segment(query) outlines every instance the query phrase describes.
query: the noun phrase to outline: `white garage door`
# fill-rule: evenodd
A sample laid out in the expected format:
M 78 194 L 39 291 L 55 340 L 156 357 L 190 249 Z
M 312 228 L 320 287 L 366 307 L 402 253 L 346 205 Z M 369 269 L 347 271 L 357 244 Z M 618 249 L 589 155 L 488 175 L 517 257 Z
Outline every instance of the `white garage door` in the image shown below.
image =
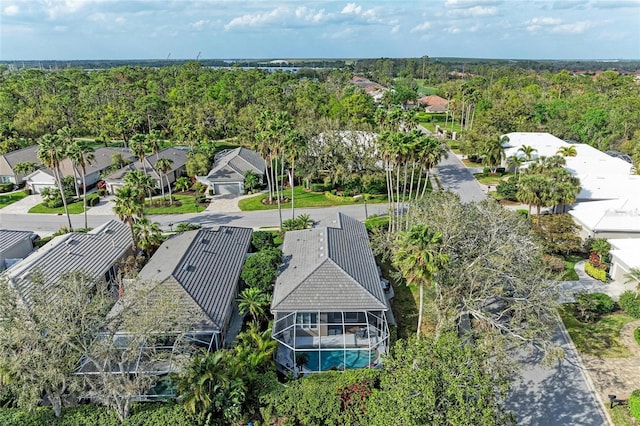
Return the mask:
M 240 185 L 237 183 L 228 183 L 224 184 L 214 184 L 214 191 L 216 195 L 227 194 L 240 194 Z

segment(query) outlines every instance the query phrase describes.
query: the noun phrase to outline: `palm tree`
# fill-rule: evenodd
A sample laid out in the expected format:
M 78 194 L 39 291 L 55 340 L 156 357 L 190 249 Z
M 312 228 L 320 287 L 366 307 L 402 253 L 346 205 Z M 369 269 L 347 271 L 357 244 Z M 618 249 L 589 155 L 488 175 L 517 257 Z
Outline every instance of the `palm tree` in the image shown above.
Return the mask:
M 393 257 L 393 262 L 405 279 L 407 285 L 417 284 L 419 288 L 419 312 L 416 336 L 420 337 L 423 314 L 424 296 L 424 287 L 433 283 L 434 275 L 448 262 L 449 256 L 438 251 L 442 240 L 442 232 L 432 232 L 426 225 L 415 225 L 408 231 L 400 232 L 396 241 L 397 245 Z
M 520 177 L 516 197 L 521 202 L 529 205 L 529 214 L 532 205 L 536 207 L 537 225 L 539 225 L 540 219 L 541 207 L 547 207 L 553 204 L 552 195 L 553 182 L 549 177 L 539 174 L 525 174 Z
M 38 157 L 43 164 L 54 172 L 54 177 L 60 192 L 70 231 L 73 230 L 71 222 L 66 197 L 62 185 L 61 175 L 59 166 L 61 161 L 64 157 L 66 151 L 64 142 L 59 135 L 55 135 L 47 134 L 42 137 L 38 144 Z
M 563 156 L 564 157 L 574 157 L 577 155 L 577 151 L 575 146 L 573 145 L 569 145 L 567 146 L 563 146 L 558 149 L 556 153 Z
M 67 155 L 76 166 L 80 166 L 82 173 L 83 197 L 84 227 L 88 228 L 87 215 L 87 210 L 86 197 L 87 193 L 86 176 L 86 167 L 92 163 L 95 159 L 94 150 L 90 145 L 81 141 L 77 141 L 67 147 Z
M 506 136 L 496 138 L 492 138 L 485 140 L 482 153 L 484 156 L 482 161 L 483 165 L 484 165 L 492 169 L 492 172 L 495 173 L 496 168 L 501 164 L 504 154 L 504 143 L 509 141 L 509 138 Z
M 63 127 L 56 132 L 64 142 L 65 147 L 68 149 L 74 142 L 74 138 L 73 131 L 68 127 Z M 77 165 L 74 158 L 70 158 L 67 153 L 67 158 L 69 158 L 72 164 L 72 168 L 74 179 L 74 186 L 77 199 L 80 197 L 77 175 L 78 173 L 77 169 Z
M 191 185 L 189 179 L 186 177 L 182 176 L 177 179 L 175 183 L 175 187 L 176 191 L 180 192 L 183 191 L 188 191 Z
M 640 286 L 640 268 L 631 268 L 627 274 L 625 274 L 625 278 L 626 278 L 625 284 L 627 284 L 638 283 Z
M 155 181 L 148 175 L 138 170 L 133 170 L 125 173 L 124 180 L 125 184 L 139 189 L 138 195 L 140 198 L 140 202 L 144 201 L 145 194 L 148 194 L 149 198 L 149 205 L 152 205 L 151 191 L 155 189 L 156 185 Z
M 422 191 L 419 197 L 424 197 L 430 176 L 430 171 L 438 165 L 443 158 L 448 158 L 448 151 L 445 145 L 439 140 L 433 137 L 428 137 L 428 138 L 419 155 L 419 162 L 421 166 L 425 171 L 425 179 Z M 416 197 L 418 195 L 416 191 Z
M 238 304 L 238 309 L 241 315 L 248 313 L 250 314 L 254 321 L 258 321 L 264 317 L 271 302 L 271 297 L 256 287 L 250 287 L 243 290 L 240 294 L 237 300 Z
M 129 143 L 129 147 L 133 153 L 137 156 L 140 162 L 143 173 L 147 174 L 146 168 L 144 164 L 144 160 L 146 156 L 146 139 L 145 135 L 141 134 L 135 134 L 131 139 Z
M 150 151 L 156 155 L 156 163 L 159 158 L 159 153 L 161 146 L 161 132 L 157 130 L 151 130 L 145 138 L 144 144 L 146 149 Z
M 13 170 L 16 175 L 22 175 L 23 177 L 26 176 L 35 171 L 39 168 L 37 164 L 33 162 L 27 162 L 20 162 L 16 163 L 13 167 Z M 18 183 L 20 182 L 15 182 Z
M 260 373 L 268 370 L 273 367 L 274 360 L 273 356 L 279 344 L 271 336 L 271 328 L 261 331 L 259 325 L 255 322 L 250 322 L 247 330 L 239 334 L 237 338 L 237 343 L 234 349 L 237 357 L 244 366 L 245 375 L 250 378 L 254 378 Z
M 128 224 L 130 228 L 132 237 L 132 246 L 135 251 L 137 247 L 137 242 L 136 233 L 134 229 L 134 225 L 137 218 L 143 217 L 143 205 L 144 193 L 137 187 L 126 184 L 123 187 L 116 190 L 115 206 L 112 208 L 121 221 Z
M 147 218 L 138 218 L 133 225 L 133 231 L 135 235 L 135 239 L 137 243 L 137 247 L 145 252 L 148 258 L 150 257 L 154 249 L 160 246 L 162 238 L 162 233 L 158 223 L 152 222 Z
M 514 169 L 515 174 L 517 177 L 520 168 L 524 162 L 524 158 L 520 157 L 516 155 L 512 155 L 507 158 L 507 168 L 509 168 L 509 170 L 512 166 Z
M 265 164 L 265 172 L 267 180 L 267 184 L 269 192 L 268 199 L 270 204 L 273 200 L 273 189 L 271 181 L 270 170 L 271 166 L 269 163 L 270 154 L 269 153 L 269 139 L 266 132 L 259 132 L 254 135 L 253 145 L 253 149 L 257 151 L 264 160 Z
M 536 151 L 538 150 L 531 146 L 527 145 L 522 145 L 518 150 L 518 152 L 523 152 L 528 162 L 532 159 L 533 152 L 538 152 Z
M 292 219 L 295 218 L 295 202 L 294 198 L 295 186 L 295 160 L 299 155 L 299 154 L 305 150 L 307 143 L 306 138 L 296 130 L 292 130 L 287 135 L 285 142 L 285 152 L 290 161 L 291 168 L 290 172 L 291 182 L 290 181 L 291 189 L 291 199 Z
M 165 197 L 164 186 L 162 179 L 163 175 L 166 181 L 169 191 L 170 201 L 170 205 L 172 205 L 171 185 L 169 181 L 167 176 L 168 172 L 172 169 L 173 160 L 169 158 L 161 158 L 156 161 L 155 166 L 156 170 L 161 174 L 161 180 L 160 184 L 162 191 L 162 196 L 164 201 Z

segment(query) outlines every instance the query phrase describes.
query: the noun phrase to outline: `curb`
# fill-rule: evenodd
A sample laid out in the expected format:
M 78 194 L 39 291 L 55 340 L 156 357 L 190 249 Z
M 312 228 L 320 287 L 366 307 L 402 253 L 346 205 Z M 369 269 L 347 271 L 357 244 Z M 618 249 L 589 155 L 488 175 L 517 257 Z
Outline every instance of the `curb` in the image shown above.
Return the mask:
M 558 320 L 561 332 L 568 343 L 569 348 L 573 351 L 581 373 L 584 378 L 588 388 L 592 393 L 599 404 L 599 409 L 603 417 L 609 426 L 615 426 L 615 425 L 606 408 L 606 405 L 597 391 L 588 371 L 583 362 L 579 352 L 575 346 L 559 315 L 558 316 Z

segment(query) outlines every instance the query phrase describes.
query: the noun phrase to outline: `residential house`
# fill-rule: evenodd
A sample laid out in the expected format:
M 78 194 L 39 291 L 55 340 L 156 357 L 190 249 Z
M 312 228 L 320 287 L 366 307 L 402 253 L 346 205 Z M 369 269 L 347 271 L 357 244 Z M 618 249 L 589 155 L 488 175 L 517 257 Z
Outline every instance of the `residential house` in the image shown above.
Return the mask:
M 448 112 L 448 101 L 440 96 L 434 95 L 428 95 L 430 96 L 425 96 L 418 99 L 418 103 L 423 107 L 427 113 L 444 113 Z
M 111 220 L 87 233 L 73 232 L 58 236 L 28 257 L 9 268 L 7 272 L 10 281 L 18 291 L 25 302 L 30 304 L 30 297 L 34 287 L 33 279 L 37 277 L 43 281 L 45 288 L 50 288 L 60 281 L 61 277 L 65 274 L 78 271 L 98 280 L 103 280 L 116 288 L 119 265 L 132 250 L 132 239 L 129 227 L 123 223 L 115 220 Z
M 216 155 L 213 167 L 207 176 L 198 176 L 197 180 L 201 182 L 207 186 L 207 193 L 210 195 L 227 194 L 244 194 L 244 181 L 246 173 L 250 171 L 259 175 L 261 183 L 265 172 L 265 162 L 258 152 L 242 147 L 222 151 Z
M 640 283 L 637 279 L 633 280 L 628 275 L 632 269 L 640 269 L 640 256 L 637 255 L 640 251 L 640 238 L 629 238 L 625 239 L 612 239 L 608 240 L 611 245 L 610 256 L 611 254 L 611 266 L 609 274 L 613 280 L 629 284 L 629 290 L 635 290 Z
M 210 352 L 222 348 L 226 341 L 229 327 L 235 309 L 239 288 L 240 273 L 251 244 L 252 229 L 223 226 L 216 230 L 209 228 L 175 234 L 163 243 L 138 275 L 138 280 L 126 281 L 122 289 L 125 295 L 135 285 L 151 286 L 151 298 L 156 291 L 166 291 L 190 319 L 190 323 L 179 329 L 189 331 L 157 330 L 162 337 L 153 347 L 141 347 L 135 363 L 127 367 L 129 372 L 146 371 L 160 376 L 179 371 L 185 357 L 199 348 Z M 80 374 L 92 374 L 96 369 L 89 361 L 81 365 Z M 116 346 L 120 339 L 127 340 L 128 330 L 118 330 L 113 338 Z M 124 307 L 118 301 L 108 316 L 113 316 Z
M 37 235 L 30 231 L 26 231 L 8 230 L 0 229 L 0 271 L 2 271 L 27 257 L 33 250 L 33 243 L 37 236 Z
M 275 285 L 271 308 L 274 318 L 273 338 L 279 342 L 276 359 L 279 370 L 301 373 L 380 366 L 380 356 L 388 351 L 389 339 L 388 317 L 390 308 L 369 242 L 367 231 L 362 223 L 339 212 L 334 226 L 286 232 L 283 248 L 283 263 Z
M 92 187 L 101 179 L 101 175 L 111 167 L 114 154 L 120 154 L 128 161 L 133 161 L 135 157 L 128 149 L 118 148 L 111 148 L 99 147 L 93 152 L 94 158 L 91 162 L 86 165 L 86 173 L 85 177 L 87 188 Z M 28 188 L 35 194 L 41 193 L 43 189 L 47 187 L 54 188 L 56 184 L 53 171 L 47 168 L 42 168 L 24 178 Z M 82 182 L 82 168 L 76 165 L 75 167 L 70 159 L 66 158 L 60 162 L 60 169 L 61 177 L 73 176 L 81 189 Z
M 42 164 L 37 154 L 38 150 L 38 145 L 33 145 L 28 147 L 1 155 L 0 156 L 0 183 L 10 183 L 19 184 L 26 177 L 23 175 L 15 172 L 14 169 L 15 165 L 19 163 L 26 162 L 35 163 L 38 167 Z
M 131 163 L 105 177 L 104 180 L 108 191 L 113 194 L 118 189 L 125 185 L 124 178 L 127 173 L 134 170 L 143 171 L 149 175 L 155 180 L 157 188 L 160 188 L 162 181 L 162 186 L 167 187 L 167 178 L 170 186 L 180 177 L 186 175 L 186 164 L 188 160 L 188 150 L 173 147 L 164 149 L 155 154 L 151 154 L 145 157 L 142 163 L 137 159 L 133 158 Z M 166 177 L 158 172 L 155 167 L 157 160 L 167 158 L 172 160 L 171 168 L 167 173 Z

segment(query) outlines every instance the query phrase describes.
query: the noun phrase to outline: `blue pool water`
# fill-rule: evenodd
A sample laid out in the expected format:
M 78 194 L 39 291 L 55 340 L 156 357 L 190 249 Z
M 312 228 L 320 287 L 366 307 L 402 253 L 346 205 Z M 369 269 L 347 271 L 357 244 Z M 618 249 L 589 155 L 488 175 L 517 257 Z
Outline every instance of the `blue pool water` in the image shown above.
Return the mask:
M 309 369 L 318 371 L 318 358 L 320 358 L 320 371 L 325 371 L 334 368 L 340 369 L 344 367 L 345 369 L 362 368 L 367 366 L 370 362 L 376 361 L 377 355 L 375 351 L 363 350 L 326 350 L 322 351 L 298 352 L 300 354 L 304 353 L 309 357 L 305 367 Z M 345 351 L 346 353 L 346 365 L 345 362 Z

